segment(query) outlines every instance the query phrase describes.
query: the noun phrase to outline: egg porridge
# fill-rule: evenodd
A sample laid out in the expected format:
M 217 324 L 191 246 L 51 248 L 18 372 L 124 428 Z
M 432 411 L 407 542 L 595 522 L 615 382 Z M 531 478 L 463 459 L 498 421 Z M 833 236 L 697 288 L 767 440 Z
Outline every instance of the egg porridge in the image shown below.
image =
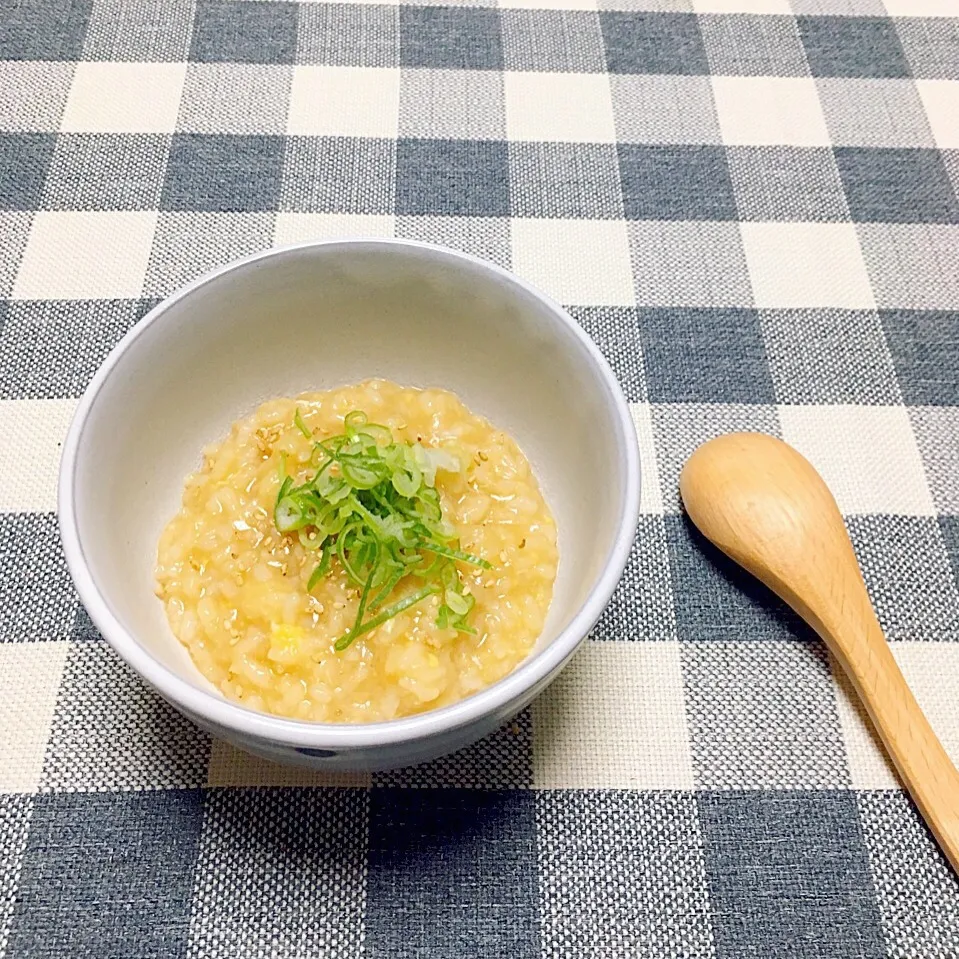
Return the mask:
M 527 656 L 543 628 L 558 566 L 556 526 L 529 464 L 513 439 L 467 409 L 451 392 L 370 381 L 329 391 L 267 401 L 206 451 L 201 469 L 186 479 L 181 509 L 161 533 L 156 572 L 157 588 L 174 634 L 188 649 L 197 667 L 225 696 L 256 710 L 319 722 L 379 722 L 451 704 L 504 677 Z

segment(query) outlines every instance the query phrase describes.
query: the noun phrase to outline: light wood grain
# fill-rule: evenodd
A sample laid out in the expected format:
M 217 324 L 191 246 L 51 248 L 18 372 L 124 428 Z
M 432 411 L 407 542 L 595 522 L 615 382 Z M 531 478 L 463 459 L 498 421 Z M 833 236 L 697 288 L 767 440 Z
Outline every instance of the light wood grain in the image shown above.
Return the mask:
M 813 466 L 793 448 L 773 437 L 747 432 L 719 437 L 700 446 L 687 461 L 680 478 L 680 494 L 691 519 L 709 540 L 771 588 L 817 631 L 849 676 L 902 779 L 955 871 L 959 872 L 959 775 L 909 688 L 889 648 L 873 610 L 854 552 L 835 500 Z

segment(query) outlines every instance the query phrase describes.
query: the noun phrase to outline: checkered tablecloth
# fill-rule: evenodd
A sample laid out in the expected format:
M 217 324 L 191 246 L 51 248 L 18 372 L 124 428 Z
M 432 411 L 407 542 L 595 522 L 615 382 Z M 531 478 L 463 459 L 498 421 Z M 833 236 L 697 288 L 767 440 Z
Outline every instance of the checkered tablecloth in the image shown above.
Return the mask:
M 457 3 L 0 0 L 0 957 L 276 957 L 485 957 L 688 957 L 953 957 L 959 955 L 959 886 L 897 782 L 822 646 L 777 602 L 706 547 L 681 516 L 677 472 L 696 444 L 725 430 L 765 430 L 791 441 L 819 467 L 838 498 L 895 656 L 954 758 L 959 745 L 959 0 L 539 0 Z M 525 715 L 480 745 L 423 769 L 334 779 L 254 761 L 203 735 L 145 689 L 96 633 L 70 585 L 56 531 L 55 483 L 60 444 L 78 397 L 112 345 L 156 300 L 210 267 L 277 243 L 345 235 L 411 236 L 467 250 L 512 268 L 567 305 L 604 351 L 631 401 L 644 468 L 643 513 L 627 573 L 610 607 L 573 665 Z

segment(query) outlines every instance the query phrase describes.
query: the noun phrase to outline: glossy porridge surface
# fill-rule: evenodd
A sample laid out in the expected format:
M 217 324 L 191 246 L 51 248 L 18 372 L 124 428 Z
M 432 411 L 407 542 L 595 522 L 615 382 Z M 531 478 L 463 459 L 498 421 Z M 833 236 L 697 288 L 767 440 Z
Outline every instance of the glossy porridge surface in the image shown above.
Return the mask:
M 185 644 L 200 671 L 229 698 L 255 709 L 286 716 L 325 722 L 365 722 L 386 720 L 453 703 L 502 678 L 527 656 L 543 628 L 558 564 L 555 524 L 525 457 L 510 436 L 473 414 L 451 393 L 437 389 L 419 390 L 373 380 L 331 391 L 269 401 L 234 425 L 227 438 L 205 450 L 203 467 L 187 479 L 181 509 L 165 528 L 158 547 L 157 588 L 174 634 Z M 337 563 L 310 593 L 306 589 L 317 559 L 295 536 L 279 534 L 273 520 L 283 452 L 291 475 L 304 480 L 310 474 L 314 440 L 342 433 L 344 416 L 355 409 L 391 429 L 396 440 L 453 450 L 464 465 L 462 472 L 437 472 L 436 482 L 445 518 L 456 528 L 462 549 L 482 556 L 494 567 L 489 571 L 458 562 L 460 577 L 477 600 L 469 619 L 476 636 L 439 628 L 436 622 L 439 598 L 431 597 L 360 637 L 342 652 L 332 648 L 353 621 L 360 593 Z M 297 408 L 313 437 L 312 441 L 293 423 Z

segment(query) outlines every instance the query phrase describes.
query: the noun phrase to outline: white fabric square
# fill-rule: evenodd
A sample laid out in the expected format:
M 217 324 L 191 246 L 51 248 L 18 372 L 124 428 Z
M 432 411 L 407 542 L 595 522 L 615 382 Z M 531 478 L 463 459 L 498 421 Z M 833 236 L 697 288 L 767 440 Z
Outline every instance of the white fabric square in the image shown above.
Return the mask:
M 138 133 L 172 133 L 175 129 L 187 67 L 185 63 L 166 63 L 79 62 L 77 66 L 62 120 L 61 132 Z
M 915 81 L 936 145 L 940 149 L 959 149 L 959 80 L 929 79 L 922 79 Z
M 533 705 L 534 740 L 533 777 L 534 788 L 693 789 L 693 772 L 685 711 L 679 643 L 669 642 L 613 642 L 587 641 L 571 664 Z
M 211 787 L 331 787 L 368 786 L 372 778 L 369 773 L 362 773 L 314 770 L 306 767 L 281 764 L 247 753 L 221 740 L 213 739 L 211 746 L 207 785 Z
M 846 223 L 811 223 L 757 222 L 739 224 L 755 302 L 757 308 L 829 308 L 874 309 L 876 305 L 854 225 Z
M 891 17 L 949 17 L 953 18 L 957 16 L 957 9 L 954 0 L 884 0 L 884 4 L 887 15 Z
M 154 212 L 44 212 L 36 213 L 13 291 L 13 299 L 86 299 L 135 298 L 141 294 L 158 215 Z
M 597 10 L 597 0 L 500 0 L 498 7 L 505 9 L 539 9 L 562 10 Z
M 47 513 L 56 511 L 58 475 L 62 444 L 78 402 L 72 399 L 0 400 L 0 435 L 4 452 L 0 462 L 0 512 L 23 513 L 30 512 Z
M 693 11 L 699 13 L 740 14 L 781 14 L 792 15 L 792 10 L 787 0 L 692 0 Z
M 629 306 L 634 304 L 634 296 L 627 231 L 625 221 L 518 219 L 511 222 L 511 257 L 513 270 L 564 305 Z
M 814 465 L 828 485 L 844 515 L 869 514 L 934 515 L 934 508 L 920 454 L 906 409 L 900 406 L 809 406 L 789 405 L 778 408 L 783 438 L 801 452 Z
M 616 137 L 610 81 L 606 74 L 507 71 L 505 75 L 506 125 L 508 139 L 515 141 L 542 141 L 616 143 Z
M 396 68 L 379 68 L 315 65 L 301 65 L 294 68 L 287 123 L 287 134 L 310 136 L 358 136 L 395 138 L 397 134 L 400 90 L 400 70 Z
M 64 664 L 69 648 L 68 643 L 41 643 L 26 642 L 0 644 L 0 793 L 28 793 L 36 790 L 40 779 Z
M 392 238 L 395 233 L 395 218 L 391 215 L 381 215 L 325 213 L 281 213 L 276 216 L 273 241 L 274 246 L 318 240 L 339 239 L 349 237 L 374 238 Z
M 959 674 L 959 644 L 934 642 L 895 642 L 890 644 L 893 654 L 918 702 L 954 763 L 959 764 L 959 697 L 955 696 L 954 677 Z M 853 788 L 863 790 L 901 788 L 898 776 L 860 702 L 842 668 L 834 661 L 833 669 L 838 681 L 837 701 Z
M 826 146 L 831 144 L 815 83 L 811 78 L 753 77 L 742 76 L 712 76 L 712 83 L 719 123 L 724 143 L 728 145 Z

